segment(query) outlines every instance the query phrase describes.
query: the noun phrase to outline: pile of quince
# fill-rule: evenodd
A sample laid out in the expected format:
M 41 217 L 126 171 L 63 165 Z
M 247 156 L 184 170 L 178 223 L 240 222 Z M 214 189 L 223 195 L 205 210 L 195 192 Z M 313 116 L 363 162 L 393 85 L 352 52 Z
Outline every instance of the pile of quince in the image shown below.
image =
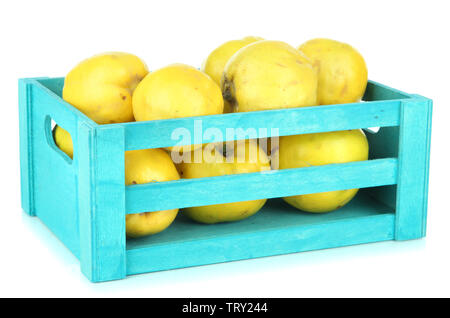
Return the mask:
M 217 114 L 356 102 L 360 101 L 366 88 L 368 75 L 364 58 L 351 45 L 328 39 L 313 39 L 295 48 L 284 42 L 267 40 L 257 37 L 248 37 L 238 40 L 228 41 L 212 51 L 203 64 L 201 70 L 182 64 L 173 64 L 150 72 L 144 62 L 133 54 L 113 52 L 96 55 L 78 63 L 65 78 L 62 98 L 99 124 L 144 121 Z M 232 148 L 221 143 L 199 144 L 181 148 L 148 149 L 125 152 L 125 185 L 174 180 L 182 178 L 197 178 L 280 169 L 312 166 L 363 160 L 368 159 L 368 143 L 363 130 L 353 130 L 286 136 L 280 137 L 277 143 L 272 142 L 265 148 L 259 139 L 234 140 Z M 263 207 L 267 199 L 185 208 L 183 214 L 200 223 L 212 223 L 238 221 L 253 215 Z M 316 213 L 333 211 L 345 205 L 356 195 L 358 189 L 352 189 L 285 197 L 287 203 L 302 211 Z M 178 209 L 162 211 L 126 215 L 126 232 L 128 237 L 137 237 L 161 232 L 172 224 L 178 213 Z M 72 158 L 73 148 L 70 134 L 58 125 L 54 127 L 54 139 L 59 148 Z M 177 162 L 172 161 L 174 153 L 202 159 Z M 210 153 L 207 161 L 203 155 L 207 148 Z

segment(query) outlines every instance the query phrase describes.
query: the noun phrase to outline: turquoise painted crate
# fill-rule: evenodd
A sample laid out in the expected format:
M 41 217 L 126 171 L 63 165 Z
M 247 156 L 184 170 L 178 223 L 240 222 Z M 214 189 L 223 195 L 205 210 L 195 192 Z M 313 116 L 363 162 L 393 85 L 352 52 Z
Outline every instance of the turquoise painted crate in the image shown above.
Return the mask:
M 31 78 L 19 80 L 20 140 L 22 207 L 27 214 L 38 217 L 71 251 L 80 261 L 82 272 L 93 282 L 121 279 L 133 274 L 357 244 L 380 241 L 417 239 L 425 236 L 426 224 L 432 101 L 419 95 L 407 94 L 370 80 L 363 101 L 359 103 L 229 114 L 153 121 L 103 125 L 97 124 L 60 98 L 65 78 Z M 124 152 L 128 150 L 173 146 L 179 142 L 171 138 L 172 130 L 182 127 L 194 134 L 196 120 L 201 120 L 202 129 L 217 128 L 227 140 L 227 128 L 278 128 L 279 136 L 364 128 L 370 144 L 370 159 L 366 161 L 254 173 L 126 186 L 124 182 Z M 232 223 L 208 225 L 194 223 L 180 213 L 174 223 L 166 230 L 156 235 L 127 241 L 125 233 L 125 214 L 258 199 L 270 198 L 261 211 L 246 220 Z M 362 188 L 351 202 L 339 210 L 324 214 L 309 214 L 295 210 L 278 197 L 350 188 Z M 52 120 L 70 132 L 74 145 L 73 161 L 55 146 L 51 132 Z M 367 127 L 381 127 L 376 134 Z

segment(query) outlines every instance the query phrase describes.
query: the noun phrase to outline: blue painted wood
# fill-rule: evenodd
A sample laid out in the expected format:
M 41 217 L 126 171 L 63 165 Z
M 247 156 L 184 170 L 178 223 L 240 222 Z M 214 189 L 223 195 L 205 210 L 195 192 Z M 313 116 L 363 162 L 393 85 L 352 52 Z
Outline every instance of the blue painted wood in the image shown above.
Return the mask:
M 82 272 L 93 282 L 122 278 L 130 274 L 302 251 L 393 239 L 411 239 L 425 235 L 431 117 L 431 101 L 418 95 L 407 94 L 372 81 L 368 85 L 363 103 L 220 115 L 134 123 L 98 125 L 61 98 L 64 78 L 41 78 L 19 80 L 19 99 L 22 205 L 25 212 L 38 217 L 80 260 Z M 197 119 L 201 119 L 202 129 L 217 128 L 228 141 L 235 137 L 226 135 L 227 128 L 267 128 L 279 128 L 278 135 L 285 135 L 382 126 L 378 134 L 368 134 L 371 152 L 369 161 L 248 174 L 173 181 L 124 187 L 124 154 L 126 150 L 174 145 L 179 141 L 170 139 L 174 128 L 184 128 L 193 134 Z M 263 209 L 254 216 L 240 222 L 207 226 L 195 223 L 184 217 L 182 212 L 168 229 L 156 235 L 127 241 L 125 235 L 125 214 L 184 207 L 343 189 L 356 187 L 364 189 L 344 208 L 328 214 L 308 214 L 297 211 L 278 199 L 269 199 Z M 70 159 L 55 146 L 49 129 L 51 119 L 71 133 L 74 144 L 74 159 Z
M 44 87 L 44 88 L 49 90 L 54 94 L 60 97 L 62 97 L 62 93 L 64 85 L 64 79 L 63 77 L 59 78 L 51 78 L 45 77 L 47 78 L 40 78 L 35 80 Z
M 396 89 L 387 86 L 378 82 L 371 80 L 369 80 L 363 99 L 365 101 L 383 101 L 390 100 L 407 99 L 411 97 L 411 95 Z
M 328 105 L 322 106 L 249 112 L 245 113 L 236 113 L 206 116 L 139 122 L 122 123 L 113 125 L 124 127 L 126 135 L 126 150 L 132 150 L 150 148 L 157 148 L 203 142 L 193 140 L 196 131 L 203 135 L 208 129 L 220 131 L 221 137 L 214 141 L 233 140 L 237 138 L 227 134 L 227 129 L 241 129 L 242 133 L 252 130 L 267 129 L 267 137 L 272 136 L 272 129 L 276 129 L 275 134 L 280 136 L 362 128 L 380 126 L 396 126 L 399 122 L 400 101 L 393 100 L 391 101 L 358 103 L 342 105 Z M 184 142 L 171 136 L 176 129 L 184 129 L 191 137 L 191 142 Z M 245 136 L 237 139 L 250 138 Z
M 432 101 L 428 99 L 416 95 L 414 99 L 402 102 L 401 115 L 399 149 L 399 179 L 397 189 L 396 227 L 395 238 L 399 240 L 415 239 L 425 236 L 426 232 L 427 199 L 428 187 L 429 154 L 430 146 L 432 105 Z
M 33 79 L 25 79 L 20 81 L 19 88 L 19 93 L 21 97 L 20 118 L 21 123 L 21 168 L 23 173 L 22 184 L 25 211 L 40 218 L 43 223 L 77 256 L 79 255 L 79 242 L 77 202 L 77 176 L 75 172 L 77 165 L 76 158 L 73 162 L 55 146 L 52 136 L 50 122 L 53 115 L 61 122 L 72 131 L 78 120 L 82 120 L 75 114 L 61 107 L 59 96 L 49 94 Z M 77 136 L 74 132 L 73 137 L 76 143 Z
M 370 187 L 391 184 L 395 184 L 397 180 L 397 158 L 384 159 L 299 168 L 267 171 L 259 173 L 249 173 L 206 178 L 190 179 L 126 186 L 126 206 L 127 214 L 149 211 L 154 211 L 222 203 L 280 197 L 328 191 Z
M 126 247 L 125 224 L 125 186 L 124 141 L 124 131 L 116 128 L 96 129 L 83 122 L 79 127 L 80 142 L 78 151 L 86 154 L 80 159 L 79 176 L 79 196 L 81 263 L 81 268 L 84 274 L 93 282 L 124 278 L 126 274 L 126 258 L 125 251 Z
M 33 183 L 32 185 L 33 180 L 32 157 L 31 144 L 32 146 L 31 133 L 31 92 L 30 94 L 31 86 L 30 80 L 22 79 L 19 82 L 19 121 L 20 143 L 20 166 L 21 188 L 21 205 L 23 210 L 30 216 L 35 216 L 34 204 Z
M 74 122 L 73 117 L 80 121 L 88 123 L 92 126 L 96 127 L 100 126 L 97 124 L 81 112 L 70 104 L 66 102 L 61 98 L 62 88 L 60 88 L 60 82 L 52 79 L 44 78 L 39 78 L 31 81 L 34 92 L 42 102 L 38 102 L 42 104 L 43 102 L 51 104 L 48 107 L 49 114 L 47 114 L 72 135 L 76 137 L 77 126 Z
M 332 213 L 318 214 L 303 213 L 290 206 L 280 199 L 269 200 L 259 212 L 250 218 L 234 223 L 225 223 L 208 226 L 194 222 L 180 213 L 173 225 L 163 232 L 151 237 L 129 240 L 127 248 L 127 275 L 161 270 L 267 256 L 356 244 L 388 240 L 392 240 L 394 236 L 394 222 L 395 218 L 392 209 L 373 200 L 369 197 L 358 194 L 348 205 Z
M 94 146 L 93 135 L 95 130 L 87 123 L 79 123 L 78 130 L 78 142 L 77 147 L 74 147 L 74 152 L 78 153 L 78 189 L 78 211 L 79 217 L 80 249 L 80 253 L 79 257 L 81 270 L 87 278 L 93 281 L 96 279 L 95 259 L 96 255 L 95 236 L 95 220 L 92 215 L 92 211 L 95 207 L 94 182 L 95 171 L 92 171 L 95 167 L 92 161 Z

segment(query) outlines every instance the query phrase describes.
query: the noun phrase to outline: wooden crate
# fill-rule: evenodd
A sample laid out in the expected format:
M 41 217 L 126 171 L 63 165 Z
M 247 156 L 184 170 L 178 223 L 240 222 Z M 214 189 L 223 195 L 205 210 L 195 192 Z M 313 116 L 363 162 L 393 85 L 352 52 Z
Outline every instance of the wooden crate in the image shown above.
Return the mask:
M 432 101 L 418 95 L 407 94 L 369 80 L 363 103 L 359 103 L 229 114 L 153 121 L 98 125 L 61 99 L 64 78 L 32 78 L 19 80 L 20 135 L 22 206 L 26 213 L 40 218 L 80 261 L 82 272 L 93 282 L 120 279 L 133 274 L 356 244 L 388 240 L 407 240 L 425 237 Z M 278 128 L 279 136 L 373 127 L 381 127 L 377 134 L 366 130 L 370 148 L 370 159 L 366 161 L 302 168 L 124 186 L 124 151 L 172 146 L 179 142 L 171 138 L 172 130 L 182 127 L 193 134 L 200 122 L 202 129 L 217 128 L 227 141 L 226 128 L 266 128 L 270 135 L 271 128 Z M 258 199 L 270 198 L 262 210 L 250 218 L 234 223 L 207 225 L 194 223 L 180 213 L 172 225 L 162 233 L 138 239 L 127 239 L 125 233 L 125 214 Z M 279 197 L 350 188 L 363 188 L 349 204 L 334 212 L 322 214 L 302 213 L 283 202 Z M 74 146 L 73 161 L 55 146 L 51 132 L 52 120 L 70 132 Z

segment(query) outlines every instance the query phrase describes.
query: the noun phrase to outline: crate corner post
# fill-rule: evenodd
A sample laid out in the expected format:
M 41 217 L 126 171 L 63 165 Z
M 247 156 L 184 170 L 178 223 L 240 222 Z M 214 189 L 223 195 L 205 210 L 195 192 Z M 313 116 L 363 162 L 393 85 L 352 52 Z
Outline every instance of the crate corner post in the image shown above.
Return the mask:
M 32 82 L 30 79 L 23 78 L 18 80 L 19 100 L 19 119 L 20 151 L 20 163 L 21 205 L 24 212 L 31 216 L 35 216 L 35 213 L 33 203 L 34 196 L 33 195 L 33 159 L 31 150 L 32 146 L 32 114 L 31 116 L 32 108 L 32 92 L 31 88 Z
M 125 179 L 124 148 L 125 144 L 124 129 L 120 126 L 93 126 L 85 122 L 80 122 L 78 128 L 79 140 L 78 144 L 79 160 L 79 182 L 78 186 L 79 198 L 80 262 L 82 272 L 91 282 L 98 282 L 121 279 L 126 276 L 126 246 L 125 223 Z
M 400 118 L 399 163 L 399 174 L 397 192 L 395 240 L 401 240 L 417 239 L 426 236 L 426 226 L 428 195 L 428 184 L 431 131 L 432 100 L 416 95 L 411 95 L 410 99 L 402 101 L 401 106 Z

